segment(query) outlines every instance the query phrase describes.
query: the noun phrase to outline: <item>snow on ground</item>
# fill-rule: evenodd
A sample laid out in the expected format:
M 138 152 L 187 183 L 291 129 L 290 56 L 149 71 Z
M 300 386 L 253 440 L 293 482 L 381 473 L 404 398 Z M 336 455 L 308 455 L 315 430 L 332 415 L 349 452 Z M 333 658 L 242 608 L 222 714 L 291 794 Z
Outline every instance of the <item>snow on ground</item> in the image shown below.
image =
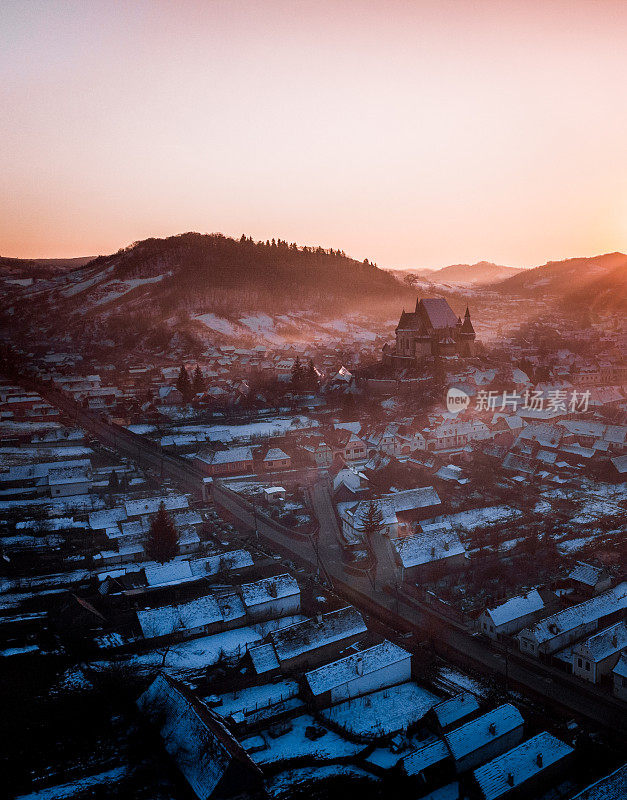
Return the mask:
M 224 694 L 220 696 L 222 703 L 213 710 L 223 716 L 228 716 L 236 712 L 250 712 L 273 705 L 282 701 L 296 696 L 299 690 L 298 683 L 292 680 L 284 680 L 276 683 L 264 684 L 237 691 Z
M 282 772 L 270 779 L 267 785 L 267 790 L 272 797 L 279 798 L 286 794 L 291 794 L 294 788 L 331 778 L 343 777 L 368 779 L 372 781 L 379 780 L 375 776 L 363 769 L 350 765 L 333 764 L 317 767 L 309 767 L 293 769 Z
M 156 426 L 149 424 L 132 424 L 125 426 L 128 430 L 134 433 L 142 435 L 148 434 L 156 431 Z
M 266 731 L 257 736 L 244 739 L 241 743 L 245 749 L 249 749 L 263 739 L 266 744 L 265 749 L 250 753 L 252 759 L 259 764 L 268 764 L 299 757 L 306 756 L 314 757 L 321 760 L 352 756 L 364 750 L 364 745 L 348 742 L 335 733 L 323 727 L 310 714 L 304 714 L 290 720 L 286 723 L 291 729 L 275 738 Z M 310 726 L 325 732 L 315 741 L 306 737 L 305 731 Z
M 229 336 L 237 336 L 239 332 L 237 327 L 228 320 L 220 317 L 212 313 L 207 313 L 194 317 L 194 318 L 209 328 L 219 333 Z
M 469 531 L 481 526 L 492 524 L 521 516 L 521 512 L 507 505 L 500 505 L 483 508 L 473 509 L 445 516 L 439 516 L 428 522 L 440 522 L 465 529 Z
M 70 800 L 74 798 L 87 796 L 101 788 L 106 787 L 106 791 L 111 790 L 113 784 L 119 782 L 128 772 L 128 766 L 121 766 L 113 769 L 67 783 L 19 796 L 16 800 Z
M 229 657 L 240 657 L 245 653 L 247 645 L 261 640 L 262 636 L 251 627 L 243 627 L 175 644 L 127 658 L 129 665 L 141 671 L 148 671 L 162 667 L 169 673 L 175 676 L 184 676 L 204 669 L 217 663 L 222 655 Z
M 124 280 L 115 280 L 98 287 L 96 296 L 92 303 L 93 306 L 99 306 L 122 297 L 126 294 L 141 286 L 152 284 L 159 282 L 165 278 L 166 274 L 145 278 L 139 278 Z
M 388 748 L 375 748 L 369 756 L 367 756 L 365 760 L 384 769 L 389 769 L 395 766 L 398 762 L 407 753 L 394 753 Z
M 468 691 L 479 697 L 483 697 L 486 691 L 482 684 L 477 680 L 449 666 L 440 667 L 439 674 L 440 678 L 448 684 L 452 684 L 462 690 Z
M 595 540 L 596 536 L 592 536 L 575 538 L 561 541 L 562 542 L 557 543 L 557 550 L 563 555 L 576 552 L 584 548 L 589 543 Z
M 400 685 L 391 687 L 341 703 L 323 711 L 321 715 L 340 726 L 349 733 L 365 736 L 383 736 L 403 730 L 413 723 L 418 721 L 441 699 L 411 681 Z

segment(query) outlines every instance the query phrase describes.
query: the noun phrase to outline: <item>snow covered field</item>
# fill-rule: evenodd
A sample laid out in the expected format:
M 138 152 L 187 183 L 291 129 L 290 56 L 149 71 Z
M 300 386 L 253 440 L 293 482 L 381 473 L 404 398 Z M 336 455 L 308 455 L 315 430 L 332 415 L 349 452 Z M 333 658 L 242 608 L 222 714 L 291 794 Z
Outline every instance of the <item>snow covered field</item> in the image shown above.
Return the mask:
M 400 685 L 387 688 L 334 706 L 322 712 L 324 717 L 340 726 L 349 733 L 362 736 L 383 736 L 407 729 L 408 726 L 420 720 L 440 699 L 411 681 Z

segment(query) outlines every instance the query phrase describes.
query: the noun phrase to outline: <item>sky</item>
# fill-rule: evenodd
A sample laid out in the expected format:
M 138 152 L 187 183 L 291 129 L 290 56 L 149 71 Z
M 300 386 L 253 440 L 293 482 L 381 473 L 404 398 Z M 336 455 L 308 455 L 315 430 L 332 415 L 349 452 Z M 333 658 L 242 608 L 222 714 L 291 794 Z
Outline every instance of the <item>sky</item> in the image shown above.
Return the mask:
M 193 230 L 285 240 L 336 248 L 384 267 L 412 268 L 487 260 L 520 267 L 627 248 L 627 2 L 608 0 L 544 0 L 365 2 L 346 0 L 229 2 L 180 0 L 140 2 L 1 0 L 0 21 L 0 255 L 16 257 L 68 257 L 111 253 L 136 240 Z

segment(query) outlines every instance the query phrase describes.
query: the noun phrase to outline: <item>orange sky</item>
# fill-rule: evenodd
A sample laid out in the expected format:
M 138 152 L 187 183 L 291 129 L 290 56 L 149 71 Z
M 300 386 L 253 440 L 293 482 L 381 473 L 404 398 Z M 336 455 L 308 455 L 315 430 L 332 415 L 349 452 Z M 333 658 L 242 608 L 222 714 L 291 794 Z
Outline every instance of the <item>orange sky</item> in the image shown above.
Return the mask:
M 0 250 L 1 256 L 64 257 L 112 252 L 134 240 L 192 230 L 288 240 L 342 248 L 348 253 L 390 267 L 433 266 L 486 259 L 515 266 L 627 248 L 627 3 L 606 1 L 440 2 L 261 1 L 74 2 L 3 0 L 0 16 Z

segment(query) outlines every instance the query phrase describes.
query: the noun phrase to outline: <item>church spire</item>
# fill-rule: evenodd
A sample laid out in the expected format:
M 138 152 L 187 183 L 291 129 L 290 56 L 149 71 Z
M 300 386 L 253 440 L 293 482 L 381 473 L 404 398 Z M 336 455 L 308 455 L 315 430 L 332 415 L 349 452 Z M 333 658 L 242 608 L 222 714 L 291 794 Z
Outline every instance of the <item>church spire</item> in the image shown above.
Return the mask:
M 475 334 L 472 324 L 468 305 L 467 305 L 463 324 L 461 330 L 462 333 L 471 334 Z

